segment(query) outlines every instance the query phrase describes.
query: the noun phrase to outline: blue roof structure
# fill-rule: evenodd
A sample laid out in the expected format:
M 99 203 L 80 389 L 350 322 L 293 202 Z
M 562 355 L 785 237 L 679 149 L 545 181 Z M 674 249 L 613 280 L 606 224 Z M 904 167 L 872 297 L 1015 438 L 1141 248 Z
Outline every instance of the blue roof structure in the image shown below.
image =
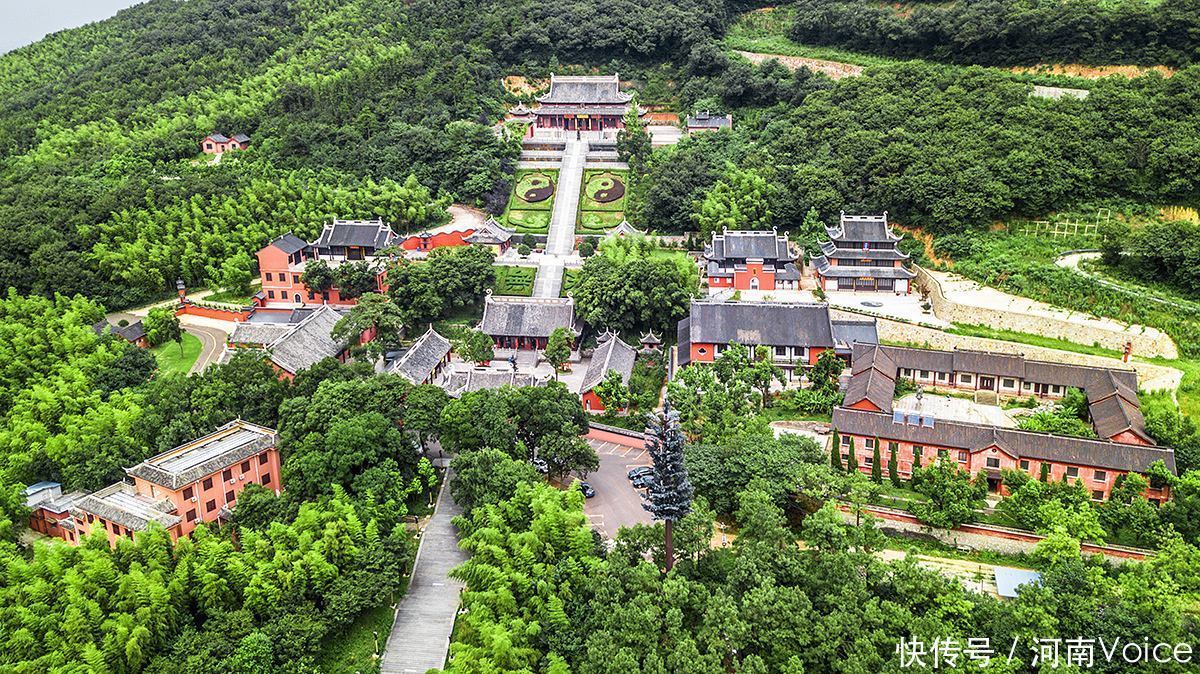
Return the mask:
M 1029 584 L 1036 584 L 1040 582 L 1042 576 L 1039 572 L 1026 569 L 1000 566 L 993 567 L 998 595 L 1003 598 L 1016 598 L 1019 586 Z

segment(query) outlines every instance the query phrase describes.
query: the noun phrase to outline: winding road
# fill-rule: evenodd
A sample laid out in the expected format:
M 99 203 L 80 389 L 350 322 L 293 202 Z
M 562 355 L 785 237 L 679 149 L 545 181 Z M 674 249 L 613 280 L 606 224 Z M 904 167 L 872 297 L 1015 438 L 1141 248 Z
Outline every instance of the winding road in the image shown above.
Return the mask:
M 1055 261 L 1056 265 L 1073 271 L 1111 289 L 1143 300 L 1147 300 L 1167 306 L 1193 311 L 1200 310 L 1200 304 L 1174 301 L 1155 296 L 1147 289 L 1137 289 L 1126 287 L 1087 270 L 1080 264 L 1085 260 L 1095 260 L 1101 257 L 1100 251 L 1074 251 L 1060 255 Z

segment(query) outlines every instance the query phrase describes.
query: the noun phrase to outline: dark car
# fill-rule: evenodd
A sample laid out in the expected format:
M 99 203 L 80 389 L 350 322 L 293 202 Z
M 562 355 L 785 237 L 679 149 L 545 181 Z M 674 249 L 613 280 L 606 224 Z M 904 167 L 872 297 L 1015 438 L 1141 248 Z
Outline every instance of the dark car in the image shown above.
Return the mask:
M 647 475 L 642 475 L 636 478 L 632 481 L 632 486 L 637 489 L 648 489 L 656 483 L 656 479 L 653 474 L 645 474 Z
M 539 473 L 543 474 L 547 474 L 549 470 L 548 463 L 544 459 L 538 458 L 532 459 L 532 464 Z
M 629 480 L 634 480 L 639 477 L 652 474 L 653 472 L 653 468 L 649 466 L 639 466 L 628 471 L 627 476 Z
M 595 496 L 596 492 L 594 488 L 587 482 L 578 482 L 578 488 L 583 494 L 587 498 L 591 498 Z

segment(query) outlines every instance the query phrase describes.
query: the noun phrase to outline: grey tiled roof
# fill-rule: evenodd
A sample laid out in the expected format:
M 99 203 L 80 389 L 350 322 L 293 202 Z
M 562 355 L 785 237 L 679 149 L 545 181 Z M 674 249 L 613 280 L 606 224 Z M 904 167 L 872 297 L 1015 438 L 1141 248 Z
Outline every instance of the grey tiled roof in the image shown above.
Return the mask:
M 1022 355 L 963 350 L 945 351 L 892 346 L 874 347 L 860 345 L 853 348 L 851 385 L 856 393 L 861 392 L 862 386 L 854 386 L 853 377 L 871 367 L 891 367 L 891 377 L 895 377 L 897 369 L 946 373 L 966 373 L 1011 378 L 1037 384 L 1056 385 L 1083 389 L 1088 398 L 1090 415 L 1098 435 L 1108 439 L 1128 429 L 1149 443 L 1153 441 L 1146 431 L 1136 392 L 1137 380 L 1134 371 L 1027 360 Z M 890 405 L 879 407 L 887 412 L 891 409 Z M 848 393 L 847 404 L 853 403 Z M 885 354 L 888 360 L 880 360 Z
M 833 411 L 832 426 L 841 432 L 870 437 L 877 437 L 923 445 L 978 451 L 994 445 L 1018 458 L 1053 461 L 1070 464 L 1139 472 L 1145 472 L 1155 460 L 1162 460 L 1171 471 L 1175 471 L 1174 451 L 1168 448 L 1116 443 L 1104 440 L 1061 436 L 964 422 L 936 420 L 931 427 L 906 423 L 895 423 L 891 414 L 856 410 L 839 406 Z
M 844 397 L 844 404 L 848 406 L 867 400 L 882 411 L 891 411 L 895 391 L 896 365 L 886 350 L 877 345 L 861 344 L 853 347 L 851 374 Z
M 211 433 L 150 458 L 126 469 L 127 474 L 175 490 L 194 482 L 203 477 L 233 465 L 274 445 L 276 432 L 272 429 L 247 422 L 239 419 L 226 424 Z
M 241 133 L 235 135 L 232 139 L 239 142 L 248 142 L 250 139 L 248 135 Z
M 217 142 L 228 142 L 229 138 L 219 133 L 213 133 L 206 137 L 206 139 L 210 139 Z
M 737 231 L 726 230 L 721 234 L 714 234 L 712 240 L 705 250 L 705 258 L 714 261 L 733 259 L 737 260 L 751 258 L 767 261 L 781 260 L 786 261 L 794 261 L 798 257 L 790 251 L 786 237 L 778 234 L 775 230 L 755 231 L 757 230 Z
M 473 368 L 469 370 L 453 372 L 442 386 L 452 397 L 460 397 L 465 393 L 508 386 L 518 387 L 539 386 L 544 386 L 549 379 L 539 378 L 532 374 L 518 372 L 511 370 L 497 370 L 477 368 Z
M 596 349 L 582 382 L 581 392 L 586 392 L 591 390 L 605 379 L 609 371 L 616 371 L 621 377 L 623 383 L 628 384 L 634 365 L 637 353 L 635 348 L 627 344 L 617 336 L 611 336 Z
M 775 280 L 799 280 L 801 276 L 800 270 L 796 266 L 794 263 L 789 262 L 780 269 L 775 272 Z
M 545 116 L 554 115 L 612 115 L 623 116 L 628 106 L 621 105 L 599 106 L 571 106 L 555 105 L 552 107 L 541 107 L 534 111 L 535 115 L 541 115 Z
M 242 344 L 260 346 L 265 346 L 275 341 L 290 331 L 293 326 L 288 323 L 278 323 L 250 322 L 237 322 L 228 340 L 229 344 Z
M 723 302 L 707 300 L 692 301 L 689 318 L 689 342 L 699 344 L 723 344 L 736 343 L 750 345 L 834 347 L 834 342 L 828 305 L 813 303 L 757 302 Z
M 570 298 L 544 298 L 498 297 L 488 295 L 485 300 L 485 306 L 480 328 L 484 333 L 493 336 L 548 337 L 556 328 L 563 327 L 574 330 L 574 301 Z
M 894 248 L 873 248 L 869 249 L 853 248 L 839 248 L 831 240 L 820 243 L 824 257 L 828 258 L 861 260 L 865 259 L 876 260 L 907 260 L 910 256 Z
M 855 266 L 839 264 L 835 265 L 830 264 L 827 257 L 821 255 L 813 258 L 811 262 L 821 276 L 832 278 L 857 278 L 864 277 L 902 279 L 910 279 L 915 277 L 916 273 L 903 267 L 883 267 Z
M 312 245 L 322 248 L 343 246 L 370 247 L 381 249 L 393 243 L 397 236 L 389 227 L 380 220 L 374 221 L 356 221 L 337 220 L 324 226 L 320 236 Z
M 541 103 L 612 104 L 622 104 L 630 101 L 632 96 L 619 90 L 619 76 L 615 74 L 604 76 L 562 76 L 551 74 L 550 92 L 538 98 Z
M 514 234 L 514 231 L 502 227 L 495 219 L 488 217 L 481 228 L 479 228 L 463 239 L 469 243 L 474 244 L 497 245 L 508 242 Z
M 856 343 L 867 344 L 878 344 L 877 322 L 873 319 L 866 320 L 831 320 L 832 332 L 835 344 L 840 349 L 851 349 Z
M 451 350 L 451 342 L 438 333 L 430 326 L 429 330 L 416 341 L 409 350 L 394 363 L 391 369 L 392 373 L 402 376 L 413 384 L 420 384 L 428 380 L 439 363 L 443 362 Z
M 831 239 L 837 240 L 879 242 L 898 242 L 902 237 L 895 235 L 888 224 L 887 213 L 879 216 L 867 215 L 848 215 L 843 212 L 840 217 L 839 225 L 835 227 L 827 227 L 826 230 Z
M 277 248 L 289 255 L 296 253 L 308 247 L 308 243 L 296 236 L 292 232 L 288 232 L 272 240 L 269 245 Z
M 134 531 L 143 531 L 149 522 L 156 521 L 168 528 L 180 523 L 181 518 L 168 512 L 174 507 L 168 499 L 158 500 L 136 493 L 133 485 L 123 482 L 119 482 L 91 494 L 84 495 L 70 509 L 72 514 L 79 517 L 84 517 L 90 513 Z
M 266 346 L 270 359 L 277 365 L 285 370 L 294 374 L 310 367 L 326 357 L 336 357 L 346 349 L 347 343 L 343 341 L 336 341 L 332 336 L 333 329 L 342 316 L 328 305 L 322 305 L 301 322 L 291 327 L 288 331 Z
M 125 326 L 109 324 L 105 318 L 92 325 L 93 329 L 97 334 L 102 336 L 106 329 L 113 334 L 122 338 L 132 343 L 144 337 L 146 333 L 144 325 L 142 321 L 138 320 Z
M 677 325 L 677 356 L 680 367 L 690 364 L 691 337 L 691 319 L 690 316 L 679 321 Z
M 732 124 L 732 116 L 727 114 L 723 115 L 713 115 L 706 111 L 702 111 L 694 115 L 689 115 L 686 119 L 686 126 L 700 128 L 729 128 Z

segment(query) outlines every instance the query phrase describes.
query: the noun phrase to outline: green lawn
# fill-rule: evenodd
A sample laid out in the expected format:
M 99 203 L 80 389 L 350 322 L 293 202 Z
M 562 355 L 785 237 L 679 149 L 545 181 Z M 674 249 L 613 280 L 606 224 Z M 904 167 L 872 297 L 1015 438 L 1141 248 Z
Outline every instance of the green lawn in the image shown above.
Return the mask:
M 316 670 L 325 674 L 356 674 L 379 671 L 379 662 L 375 657 L 377 631 L 379 649 L 383 648 L 394 621 L 394 610 L 390 604 L 386 603 L 384 605 L 364 611 L 349 626 L 325 639 L 316 658 Z
M 507 226 L 519 233 L 544 234 L 548 232 L 552 213 L 546 211 L 520 210 L 510 209 L 503 216 Z
M 157 359 L 159 368 L 162 373 L 176 373 L 187 374 L 199 356 L 202 346 L 200 340 L 191 333 L 183 332 L 182 353 L 178 343 L 170 342 L 150 349 Z
M 755 11 L 744 13 L 728 31 L 724 41 L 727 48 L 751 52 L 827 60 L 864 66 L 900 63 L 895 59 L 847 51 L 829 47 L 805 45 L 793 41 L 786 36 L 793 19 L 793 13 L 786 6 L 769 11 Z
M 565 269 L 560 291 L 560 297 L 565 297 L 568 293 L 573 291 L 579 280 L 581 273 L 579 269 Z
M 1099 356 L 1114 358 L 1121 358 L 1121 354 L 1115 350 L 1093 345 L 1078 344 L 1071 341 L 1034 334 L 994 328 L 987 326 L 955 323 L 953 327 L 944 331 L 952 334 L 1022 343 L 1042 347 Z
M 514 175 L 514 188 L 502 217 L 503 223 L 521 233 L 544 233 L 548 232 L 555 195 L 541 200 L 529 201 L 522 197 L 537 189 L 551 184 L 557 189 L 558 177 L 558 169 L 518 169 Z
M 255 294 L 261 290 L 261 285 L 252 286 L 248 295 L 243 295 L 225 291 L 215 292 L 200 300 L 204 302 L 233 304 L 240 306 L 247 305 L 251 303 Z
M 577 220 L 579 233 L 587 235 L 599 235 L 620 224 L 624 217 L 626 195 L 622 194 L 619 198 L 609 201 L 599 201 L 595 198 L 604 191 L 628 187 L 628 172 L 619 170 L 589 169 L 584 172 Z
M 538 269 L 531 267 L 497 265 L 495 269 L 496 275 L 494 290 L 497 295 L 532 296 L 534 281 Z
M 434 322 L 434 330 L 451 341 L 461 338 L 464 332 L 478 324 L 481 318 L 482 310 L 480 306 L 464 307 L 445 317 Z

